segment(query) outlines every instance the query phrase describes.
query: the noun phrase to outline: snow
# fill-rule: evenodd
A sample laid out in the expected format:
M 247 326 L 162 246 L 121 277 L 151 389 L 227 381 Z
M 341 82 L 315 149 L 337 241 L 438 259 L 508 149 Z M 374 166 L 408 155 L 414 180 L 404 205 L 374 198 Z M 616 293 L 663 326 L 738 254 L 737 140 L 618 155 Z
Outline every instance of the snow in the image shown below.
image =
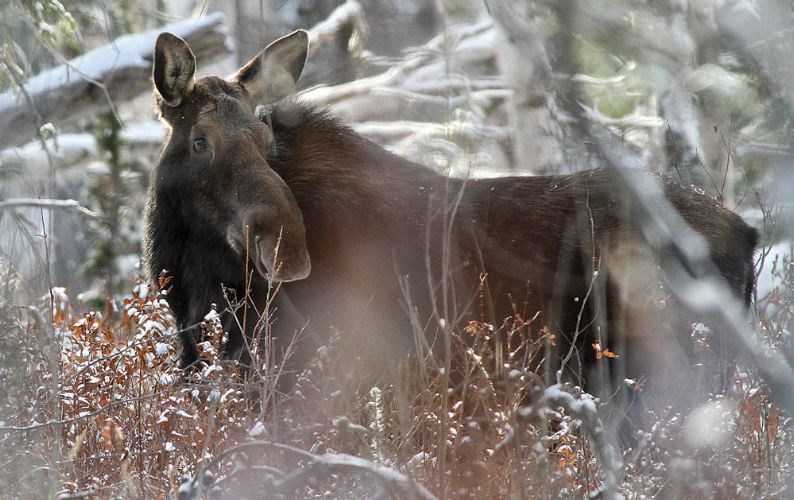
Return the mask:
M 759 298 L 764 298 L 776 288 L 784 286 L 779 276 L 772 275 L 772 263 L 777 256 L 778 260 L 778 270 L 782 263 L 783 259 L 792 255 L 792 248 L 794 245 L 794 241 L 785 241 L 774 245 L 770 250 L 769 254 L 766 258 L 765 265 L 757 279 L 757 293 Z
M 142 282 L 137 285 L 133 291 L 134 291 L 137 297 L 141 299 L 145 299 L 148 295 L 148 289 L 149 291 L 148 285 L 146 282 Z
M 69 297 L 66 293 L 65 287 L 52 287 L 51 292 L 52 298 L 55 309 L 59 311 L 64 311 L 68 310 L 69 301 Z
M 141 334 L 152 332 L 158 332 L 162 330 L 163 326 L 160 322 L 150 319 L 145 320 L 140 326 L 140 330 Z
M 719 400 L 706 403 L 694 409 L 688 417 L 684 425 L 684 436 L 688 444 L 696 449 L 705 447 L 718 448 L 729 444 L 733 435 L 738 411 L 737 404 L 731 400 Z
M 193 483 L 189 479 L 183 482 L 180 486 L 178 490 L 178 498 L 192 498 Z
M 711 329 L 707 326 L 701 322 L 697 322 L 692 325 L 691 328 L 693 334 L 706 335 L 710 334 L 711 333 Z
M 432 459 L 431 455 L 427 452 L 422 451 L 413 456 L 411 459 L 409 459 L 403 467 L 405 471 L 411 471 L 419 466 Z
M 264 425 L 261 421 L 257 421 L 254 425 L 248 432 L 249 436 L 253 438 L 257 437 L 265 433 L 266 430 Z
M 196 416 L 189 413 L 181 409 L 176 409 L 176 414 L 181 417 L 192 420 L 196 420 Z
M 546 388 L 546 397 L 553 401 L 565 401 L 570 411 L 578 416 L 597 416 L 597 410 L 595 401 L 589 394 L 584 393 L 581 398 L 577 399 L 570 394 L 564 391 L 560 385 L 554 385 Z
M 355 433 L 360 434 L 368 434 L 369 430 L 361 425 L 352 423 L 346 416 L 337 416 L 332 419 L 332 423 L 335 428 L 341 429 Z
M 44 21 L 40 21 L 37 26 L 39 31 L 42 33 L 47 34 L 52 36 L 56 33 L 56 29 L 50 24 Z

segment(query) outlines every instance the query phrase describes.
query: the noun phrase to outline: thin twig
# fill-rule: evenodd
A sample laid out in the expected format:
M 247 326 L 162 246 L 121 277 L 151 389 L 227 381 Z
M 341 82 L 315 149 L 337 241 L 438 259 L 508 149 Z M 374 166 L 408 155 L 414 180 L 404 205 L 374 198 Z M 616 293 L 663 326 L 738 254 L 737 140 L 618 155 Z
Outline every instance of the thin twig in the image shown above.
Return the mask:
M 14 198 L 0 201 L 0 210 L 24 208 L 36 208 L 50 210 L 58 209 L 73 210 L 81 214 L 94 219 L 104 219 L 101 215 L 81 205 L 79 201 L 72 199 L 49 199 L 27 198 Z

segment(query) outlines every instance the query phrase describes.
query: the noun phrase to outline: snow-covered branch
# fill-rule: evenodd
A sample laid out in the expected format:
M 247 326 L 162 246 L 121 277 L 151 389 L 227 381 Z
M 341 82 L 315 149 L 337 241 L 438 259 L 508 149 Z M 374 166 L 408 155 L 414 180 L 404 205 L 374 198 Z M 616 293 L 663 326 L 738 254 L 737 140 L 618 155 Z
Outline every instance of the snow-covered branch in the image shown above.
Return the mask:
M 453 80 L 455 74 L 469 73 L 463 69 L 487 62 L 494 54 L 494 36 L 492 23 L 485 22 L 472 26 L 460 27 L 445 36 L 456 41 L 451 54 L 444 54 L 441 46 L 447 38 L 441 35 L 434 38 L 425 45 L 414 49 L 398 64 L 386 71 L 377 75 L 334 86 L 326 86 L 310 89 L 302 94 L 302 98 L 313 103 L 334 106 L 340 102 L 354 97 L 376 93 L 385 89 L 400 89 L 418 92 L 424 90 L 418 87 L 433 84 L 437 92 L 443 95 L 453 84 L 442 78 L 444 72 L 439 65 L 439 71 L 427 71 L 428 67 L 437 64 L 444 65 L 444 56 L 448 57 Z M 487 85 L 481 85 L 480 88 L 499 88 L 499 82 L 489 81 Z
M 199 60 L 204 63 L 228 52 L 227 36 L 223 28 L 224 15 L 218 13 L 197 19 L 192 19 L 164 26 L 142 33 L 124 36 L 59 66 L 43 72 L 24 83 L 23 89 L 13 89 L 0 96 L 0 149 L 21 144 L 35 136 L 42 125 L 49 123 L 61 126 L 108 108 L 114 107 L 116 103 L 131 99 L 151 90 L 150 78 L 153 48 L 158 34 L 163 31 L 169 31 L 186 39 Z
M 414 138 L 431 136 L 446 137 L 452 131 L 447 122 L 460 122 L 459 117 L 450 116 L 450 110 L 466 109 L 471 113 L 465 127 L 453 132 L 461 139 L 488 139 L 498 150 L 511 139 L 511 134 L 503 127 L 486 122 L 484 118 L 510 98 L 512 92 L 506 89 L 494 63 L 497 39 L 492 21 L 488 20 L 472 25 L 454 26 L 420 46 L 408 50 L 403 59 L 382 73 L 337 85 L 314 87 L 302 92 L 301 99 L 327 107 L 344 122 L 350 124 L 360 133 L 378 142 L 391 145 L 408 137 Z
M 68 179 L 79 173 L 76 169 L 70 168 L 96 158 L 98 154 L 95 135 L 87 133 L 65 133 L 45 140 L 46 151 L 41 140 L 34 140 L 22 146 L 10 148 L 0 151 L 0 169 L 8 167 L 23 171 L 26 179 L 41 179 L 48 175 L 54 163 L 60 175 Z M 121 131 L 121 139 L 124 148 L 135 152 L 136 158 L 151 158 L 162 144 L 165 133 L 165 126 L 159 120 L 142 120 L 125 124 Z
M 26 208 L 57 209 L 61 209 L 72 210 L 83 215 L 93 218 L 102 218 L 99 214 L 81 205 L 77 200 L 69 199 L 64 200 L 54 199 L 17 198 L 0 201 L 0 211 L 9 209 Z
M 310 55 L 318 45 L 320 41 L 334 38 L 346 25 L 353 24 L 358 30 L 363 30 L 365 26 L 363 9 L 360 3 L 354 0 L 348 0 L 337 8 L 324 20 L 314 26 L 309 30 L 310 42 Z
M 407 476 L 392 468 L 350 455 L 338 453 L 330 453 L 322 455 L 315 455 L 309 463 L 290 474 L 279 486 L 282 493 L 294 492 L 306 484 L 312 479 L 323 479 L 335 474 L 344 473 L 366 475 L 381 483 L 392 498 L 413 498 L 430 500 L 436 498 L 427 489 Z
M 582 426 L 588 433 L 601 462 L 604 483 L 601 492 L 601 498 L 618 498 L 617 490 L 622 480 L 622 471 L 623 465 L 619 454 L 608 438 L 605 427 L 599 416 L 595 400 L 587 393 L 577 397 L 564 390 L 562 385 L 557 384 L 549 387 L 544 391 L 543 399 L 536 404 L 550 408 L 564 407 L 567 413 L 580 421 Z

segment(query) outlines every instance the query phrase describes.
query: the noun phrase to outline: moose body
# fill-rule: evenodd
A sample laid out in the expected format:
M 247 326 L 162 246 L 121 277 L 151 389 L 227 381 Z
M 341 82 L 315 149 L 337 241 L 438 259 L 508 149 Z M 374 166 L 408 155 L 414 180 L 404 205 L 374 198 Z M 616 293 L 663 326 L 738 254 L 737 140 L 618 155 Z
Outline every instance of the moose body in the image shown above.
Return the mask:
M 550 366 L 557 368 L 578 327 L 589 332 L 579 340 L 589 346 L 594 339 L 592 328 L 598 314 L 585 300 L 595 279 L 605 284 L 605 327 L 613 330 L 636 367 L 664 358 L 659 348 L 672 339 L 642 337 L 638 323 L 619 325 L 615 320 L 641 311 L 660 284 L 657 268 L 660 257 L 650 250 L 633 216 L 637 208 L 619 189 L 619 174 L 602 168 L 569 175 L 462 179 L 450 178 L 391 153 L 354 132 L 323 111 L 288 99 L 268 108 L 261 117 L 273 130 L 276 145 L 267 161 L 289 186 L 304 216 L 312 273 L 307 279 L 284 284 L 282 291 L 315 332 L 337 331 L 355 337 L 353 356 L 374 358 L 371 363 L 383 370 L 382 354 L 363 350 L 367 337 L 380 337 L 377 342 L 388 344 L 387 350 L 414 348 L 413 327 L 433 339 L 448 327 L 460 329 L 473 319 L 500 327 L 506 320 L 531 321 L 531 331 L 538 335 L 545 326 L 560 340 Z M 712 198 L 668 180 L 664 182 L 665 195 L 687 223 L 705 238 L 713 262 L 736 297 L 748 304 L 754 280 L 753 261 L 757 232 Z M 596 355 L 590 348 L 579 351 L 586 362 Z M 286 333 L 302 326 L 292 323 L 276 329 Z M 687 323 L 681 337 L 689 336 Z
M 486 179 L 453 179 L 400 157 L 352 131 L 327 113 L 292 98 L 283 99 L 300 73 L 306 54 L 306 35 L 294 34 L 274 42 L 228 82 L 209 76 L 179 90 L 185 96 L 175 103 L 162 96 L 169 88 L 158 84 L 156 50 L 155 79 L 162 114 L 173 130 L 155 174 L 148 212 L 146 253 L 152 280 L 164 269 L 174 275 L 169 300 L 181 325 L 187 327 L 199 321 L 213 303 L 223 303 L 222 286 L 249 291 L 254 304 L 263 304 L 267 280 L 283 282 L 272 335 L 283 342 L 304 327 L 322 343 L 332 331 L 354 339 L 352 354 L 383 368 L 385 356 L 413 347 L 417 329 L 432 339 L 473 319 L 498 325 L 507 318 L 530 320 L 536 333 L 544 326 L 570 339 L 573 329 L 591 330 L 599 312 L 594 308 L 581 318 L 596 275 L 606 290 L 606 323 L 629 316 L 638 293 L 658 286 L 654 272 L 660 255 L 653 254 L 631 215 L 636 207 L 616 189 L 616 173 L 597 169 L 572 175 Z M 705 238 L 712 260 L 733 293 L 747 303 L 752 289 L 756 232 L 715 200 L 672 182 L 665 182 L 665 195 L 687 223 Z M 245 141 L 235 143 L 235 156 L 213 167 L 216 177 L 206 178 L 188 158 L 201 122 L 199 101 L 236 102 L 239 109 L 219 125 L 218 136 L 239 137 L 240 129 L 252 131 Z M 265 72 L 264 102 L 275 103 L 253 116 L 245 83 L 257 78 L 256 71 Z M 195 361 L 195 331 L 184 335 L 183 364 Z M 646 338 L 625 346 L 645 356 L 658 346 Z M 251 253 L 260 240 L 243 236 L 251 229 L 268 241 L 283 243 Z M 161 59 L 173 59 L 187 48 L 163 46 Z M 277 249 L 284 269 L 298 270 L 278 275 L 276 258 L 262 259 Z M 375 339 L 382 350 L 367 352 L 358 341 Z M 253 334 L 237 330 L 231 332 L 236 353 L 243 335 Z M 247 258 L 258 272 L 249 284 Z

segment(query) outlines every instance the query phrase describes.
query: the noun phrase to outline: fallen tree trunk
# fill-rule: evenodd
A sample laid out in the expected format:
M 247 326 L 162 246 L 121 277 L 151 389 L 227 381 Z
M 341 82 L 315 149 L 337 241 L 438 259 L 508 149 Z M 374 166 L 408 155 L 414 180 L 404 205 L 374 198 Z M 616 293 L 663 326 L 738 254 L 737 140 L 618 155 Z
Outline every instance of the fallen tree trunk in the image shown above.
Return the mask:
M 77 165 L 84 165 L 88 161 L 97 160 L 98 154 L 95 136 L 87 131 L 80 133 L 61 133 L 55 138 L 49 138 L 44 141 L 46 148 L 42 146 L 42 140 L 32 141 L 22 146 L 10 148 L 0 151 L 0 164 L 2 168 L 25 172 L 25 180 L 34 181 L 44 179 L 50 174 L 53 166 L 57 169 L 59 182 L 72 182 L 82 175 L 82 169 L 73 169 Z M 158 120 L 151 119 L 126 123 L 120 133 L 125 157 L 131 160 L 146 161 L 154 159 L 163 142 L 166 131 L 165 126 Z
M 23 83 L 22 88 L 17 88 L 0 95 L 0 149 L 21 144 L 39 135 L 39 128 L 47 122 L 60 127 L 84 117 L 115 106 L 151 90 L 150 79 L 153 49 L 158 34 L 163 31 L 169 31 L 185 39 L 190 45 L 199 60 L 205 63 L 230 52 L 223 26 L 224 16 L 217 13 L 205 17 L 166 25 L 143 33 L 124 36 L 59 66 L 43 72 Z

